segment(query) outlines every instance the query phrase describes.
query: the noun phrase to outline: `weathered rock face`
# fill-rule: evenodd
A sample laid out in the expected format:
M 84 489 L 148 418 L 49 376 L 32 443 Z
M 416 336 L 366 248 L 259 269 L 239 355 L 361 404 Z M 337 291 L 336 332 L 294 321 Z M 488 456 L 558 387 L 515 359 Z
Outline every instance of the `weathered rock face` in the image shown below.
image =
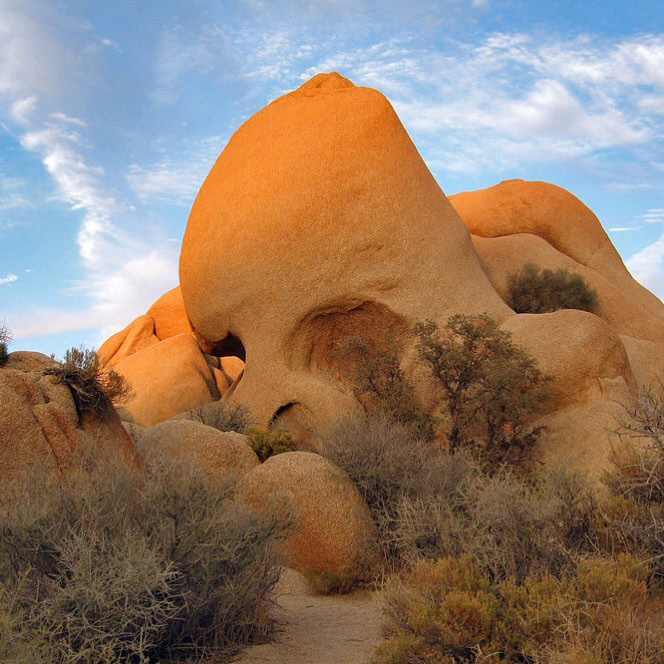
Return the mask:
M 75 458 L 78 451 L 87 443 L 101 454 L 134 466 L 140 464 L 133 441 L 122 426 L 117 415 L 113 410 L 102 419 L 90 417 L 79 418 L 72 396 L 68 387 L 55 381 L 53 376 L 43 375 L 41 371 L 21 370 L 3 367 L 0 371 L 0 484 L 5 492 L 30 469 L 36 467 L 47 472 L 64 471 Z M 38 358 L 28 356 L 24 353 L 16 354 L 12 353 L 8 364 L 33 367 Z
M 259 464 L 259 459 L 250 447 L 246 436 L 233 432 L 222 432 L 198 422 L 182 419 L 165 421 L 141 432 L 137 445 L 142 458 L 156 457 L 166 462 L 191 461 L 198 464 L 211 479 L 220 478 L 227 474 L 244 475 Z
M 294 92 L 280 98 L 252 117 L 234 134 L 205 181 L 194 203 L 184 238 L 180 265 L 181 289 L 189 319 L 204 349 L 214 355 L 239 354 L 229 350 L 240 347 L 248 362 L 231 398 L 247 405 L 259 423 L 292 416 L 292 409 L 300 409 L 300 422 L 354 408 L 354 400 L 330 376 L 336 342 L 358 333 L 379 338 L 402 333 L 414 319 L 444 320 L 452 313 L 485 311 L 502 320 L 511 314 L 485 276 L 465 228 L 425 165 L 388 101 L 375 90 L 357 87 L 337 74 L 319 75 Z
M 127 420 L 145 427 L 150 427 L 177 414 L 203 404 L 220 399 L 213 369 L 206 360 L 195 339 L 189 333 L 182 333 L 145 348 L 126 357 L 113 366 L 114 370 L 126 378 L 131 385 L 132 397 L 120 411 L 121 416 Z
M 184 238 L 180 264 L 181 291 L 171 291 L 102 349 L 108 362 L 136 383 L 135 421 L 149 424 L 218 397 L 248 406 L 256 424 L 289 428 L 305 449 L 316 444 L 312 433 L 322 420 L 361 409 L 349 386 L 343 382 L 345 357 L 338 350 L 345 340 L 358 336 L 378 346 L 388 341 L 403 348 L 403 365 L 409 374 L 418 372 L 406 334 L 414 321 L 430 319 L 442 326 L 454 313 L 488 313 L 540 362 L 542 368 L 556 378 L 556 397 L 544 419 L 551 424 L 539 450 L 544 457 L 561 453 L 599 474 L 610 445 L 608 413 L 635 385 L 650 383 L 664 372 L 664 305 L 631 278 L 594 214 L 570 193 L 547 183 L 509 181 L 483 191 L 458 194 L 448 201 L 432 177 L 387 100 L 375 90 L 359 87 L 337 74 L 322 74 L 258 112 L 234 134 L 207 177 L 192 208 Z M 599 294 L 597 315 L 571 311 L 542 315 L 517 315 L 506 305 L 508 276 L 530 261 L 544 268 L 563 267 L 582 275 Z M 201 346 L 174 360 L 163 345 L 191 334 Z M 185 388 L 181 397 L 167 392 L 180 381 Z M 158 412 L 150 403 L 171 404 Z
M 305 452 L 288 452 L 270 458 L 244 476 L 238 488 L 238 498 L 256 508 L 266 510 L 279 509 L 285 499 L 295 519 L 294 532 L 283 544 L 282 550 L 285 564 L 305 573 L 333 572 L 353 578 L 361 577 L 372 565 L 376 551 L 376 536 L 367 505 L 348 476 L 328 460 L 316 454 Z

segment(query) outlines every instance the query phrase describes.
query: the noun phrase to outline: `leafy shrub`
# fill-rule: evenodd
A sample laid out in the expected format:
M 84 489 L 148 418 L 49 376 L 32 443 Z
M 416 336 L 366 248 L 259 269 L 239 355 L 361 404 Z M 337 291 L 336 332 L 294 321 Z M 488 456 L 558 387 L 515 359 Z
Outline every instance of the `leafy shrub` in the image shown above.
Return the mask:
M 95 351 L 82 346 L 78 348 L 74 347 L 66 350 L 64 359 L 59 361 L 59 367 L 45 369 L 43 374 L 53 376 L 55 381 L 67 385 L 71 392 L 80 419 L 88 414 L 100 417 L 108 415 L 114 408 L 125 404 L 131 396 L 131 385 L 124 377 L 111 369 L 106 369 L 101 366 Z
M 229 431 L 233 431 L 245 434 L 251 423 L 251 417 L 248 409 L 240 404 L 236 405 L 230 405 L 223 401 L 218 401 L 194 408 L 186 412 L 182 417 L 203 423 L 216 429 L 223 432 Z
M 430 437 L 433 433 L 433 418 L 421 411 L 416 399 L 415 392 L 400 366 L 399 357 L 399 348 L 388 340 L 380 345 L 371 345 L 362 337 L 354 337 L 347 340 L 338 348 L 337 353 L 343 355 L 351 361 L 352 367 L 350 378 L 354 385 L 355 392 L 359 399 L 366 402 L 369 412 L 374 413 L 381 411 L 388 413 L 397 422 L 413 426 L 422 435 Z
M 539 370 L 536 360 L 511 340 L 511 334 L 500 330 L 495 320 L 484 314 L 480 315 L 453 315 L 442 330 L 432 321 L 416 323 L 414 330 L 416 335 L 419 358 L 429 370 L 444 399 L 445 415 L 443 425 L 450 450 L 454 451 L 462 447 L 471 448 L 488 467 L 498 467 L 505 462 L 515 464 L 523 462 L 542 431 L 542 427 L 529 427 L 528 422 L 543 410 L 550 395 L 550 378 Z
M 627 556 L 612 560 L 594 557 L 581 562 L 576 573 L 558 579 L 550 575 L 531 576 L 516 584 L 511 578 L 494 584 L 470 555 L 455 558 L 444 558 L 434 561 L 420 562 L 404 580 L 389 583 L 384 594 L 389 639 L 377 649 L 373 662 L 377 664 L 504 661 L 515 662 L 552 662 L 574 649 L 578 653 L 585 651 L 600 656 L 599 662 L 616 661 L 662 662 L 664 642 L 654 607 L 646 604 L 647 595 L 643 562 Z
M 292 436 L 287 430 L 265 430 L 254 427 L 247 429 L 247 435 L 252 448 L 262 463 L 272 456 L 286 452 L 294 451 L 298 448 Z
M 0 326 L 0 366 L 4 365 L 7 362 L 9 354 L 8 349 L 10 344 L 12 340 L 12 336 L 10 331 L 6 325 L 6 323 L 2 323 Z
M 530 263 L 525 265 L 521 271 L 510 275 L 508 279 L 508 303 L 513 310 L 518 313 L 545 313 L 563 309 L 576 309 L 593 312 L 597 304 L 597 292 L 588 286 L 584 278 L 565 269 L 558 269 L 554 271 L 549 269 L 540 270 L 536 265 Z
M 232 502 L 233 482 L 210 483 L 199 468 L 167 465 L 147 465 L 143 478 L 124 468 L 98 467 L 86 459 L 79 472 L 69 474 L 58 484 L 31 481 L 18 501 L 3 505 L 0 514 L 0 654 L 24 652 L 26 659 L 2 660 L 21 662 L 142 662 L 225 653 L 241 644 L 263 637 L 269 628 L 270 595 L 280 573 L 272 544 L 284 534 L 288 524 Z

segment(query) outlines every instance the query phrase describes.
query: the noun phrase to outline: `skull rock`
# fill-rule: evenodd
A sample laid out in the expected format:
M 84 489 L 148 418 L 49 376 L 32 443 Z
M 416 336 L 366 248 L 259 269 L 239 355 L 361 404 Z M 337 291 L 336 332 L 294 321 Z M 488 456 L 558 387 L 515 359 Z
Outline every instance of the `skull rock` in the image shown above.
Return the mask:
M 312 421 L 358 406 L 335 374 L 338 343 L 359 333 L 368 338 L 401 337 L 414 320 L 428 318 L 442 323 L 453 313 L 486 312 L 501 321 L 512 314 L 490 283 L 473 248 L 469 232 L 430 173 L 387 99 L 375 90 L 357 86 L 335 73 L 318 75 L 293 92 L 272 102 L 237 130 L 209 173 L 194 203 L 185 232 L 180 261 L 180 284 L 186 310 L 197 338 L 206 352 L 219 356 L 235 355 L 246 361 L 243 377 L 234 384 L 231 399 L 249 407 L 258 423 L 284 422 L 305 432 Z

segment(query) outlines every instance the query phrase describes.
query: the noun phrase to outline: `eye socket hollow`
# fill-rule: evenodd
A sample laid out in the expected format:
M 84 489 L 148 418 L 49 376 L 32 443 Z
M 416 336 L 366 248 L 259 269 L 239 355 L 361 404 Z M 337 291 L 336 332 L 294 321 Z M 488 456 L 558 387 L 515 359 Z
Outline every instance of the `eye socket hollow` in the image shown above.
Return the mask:
M 229 333 L 225 338 L 215 343 L 212 347 L 209 354 L 218 357 L 224 357 L 233 356 L 237 357 L 244 362 L 246 362 L 246 353 L 245 348 L 240 339 L 231 333 Z

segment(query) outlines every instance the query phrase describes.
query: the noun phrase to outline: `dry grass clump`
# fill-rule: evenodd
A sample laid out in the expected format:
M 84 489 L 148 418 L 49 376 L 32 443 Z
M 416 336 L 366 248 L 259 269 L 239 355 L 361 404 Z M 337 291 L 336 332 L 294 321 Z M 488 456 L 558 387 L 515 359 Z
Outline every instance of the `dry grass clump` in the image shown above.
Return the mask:
M 589 286 L 582 276 L 565 269 L 552 270 L 548 269 L 542 270 L 534 264 L 530 263 L 525 265 L 521 271 L 510 275 L 508 279 L 508 304 L 517 313 L 545 313 L 563 309 L 575 309 L 592 312 L 597 306 L 597 292 Z
M 115 408 L 124 405 L 131 397 L 131 385 L 125 378 L 113 370 L 103 368 L 100 363 L 95 351 L 82 347 L 68 349 L 65 353 L 65 357 L 59 361 L 59 366 L 44 370 L 43 374 L 53 376 L 57 382 L 67 385 L 72 394 L 79 418 L 89 415 L 103 417 L 109 414 Z
M 212 403 L 197 407 L 188 411 L 181 417 L 202 423 L 223 432 L 232 431 L 239 433 L 246 433 L 251 424 L 251 418 L 249 410 L 245 406 L 239 405 L 230 405 L 222 401 L 217 401 Z
M 232 479 L 211 484 L 199 468 L 167 465 L 147 465 L 143 478 L 124 468 L 99 467 L 86 461 L 78 472 L 70 474 L 59 483 L 31 482 L 17 501 L 3 505 L 0 514 L 0 660 L 22 664 L 30 662 L 146 662 L 215 656 L 219 662 L 240 644 L 263 638 L 270 628 L 269 613 L 272 591 L 280 574 L 273 544 L 284 535 L 288 524 L 234 503 Z

